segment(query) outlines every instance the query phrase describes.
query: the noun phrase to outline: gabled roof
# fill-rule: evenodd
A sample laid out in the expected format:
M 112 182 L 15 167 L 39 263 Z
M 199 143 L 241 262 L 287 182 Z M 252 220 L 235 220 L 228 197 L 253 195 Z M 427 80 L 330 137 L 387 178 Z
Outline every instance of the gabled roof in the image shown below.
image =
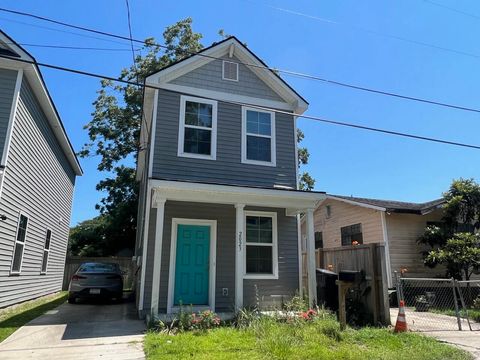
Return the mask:
M 66 132 L 57 110 L 49 93 L 42 75 L 38 66 L 34 64 L 15 62 L 15 58 L 36 62 L 35 58 L 4 32 L 0 29 L 0 52 L 4 55 L 11 56 L 12 60 L 1 58 L 2 62 L 24 70 L 24 76 L 26 76 L 49 122 L 53 132 L 73 170 L 77 176 L 84 174 Z
M 360 205 L 367 205 L 368 207 L 375 208 L 382 211 L 398 213 L 405 213 L 422 215 L 430 212 L 440 207 L 445 203 L 445 199 L 438 199 L 431 201 L 422 203 L 404 202 L 399 201 L 365 198 L 337 195 L 327 195 L 328 198 L 355 204 Z
M 308 102 L 299 94 L 283 79 L 274 71 L 270 69 L 265 63 L 234 36 L 231 36 L 221 41 L 214 43 L 198 52 L 169 65 L 158 71 L 147 76 L 146 83 L 155 84 L 168 82 L 184 74 L 208 63 L 212 61 L 218 61 L 217 58 L 233 51 L 235 56 L 239 59 L 240 63 L 249 64 L 248 68 L 264 82 L 286 102 L 292 106 L 292 110 L 298 113 L 303 113 L 308 107 Z

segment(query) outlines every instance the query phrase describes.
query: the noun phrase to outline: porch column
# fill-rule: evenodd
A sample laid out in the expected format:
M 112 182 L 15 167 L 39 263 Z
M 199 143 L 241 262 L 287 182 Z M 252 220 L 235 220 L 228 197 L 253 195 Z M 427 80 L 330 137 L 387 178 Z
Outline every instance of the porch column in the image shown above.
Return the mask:
M 307 237 L 306 241 L 307 259 L 308 285 L 308 293 L 310 306 L 313 306 L 317 304 L 317 295 L 316 290 L 317 286 L 316 279 L 316 270 L 314 238 L 314 209 L 307 209 L 306 216 L 306 223 Z
M 235 310 L 237 311 L 243 307 L 243 285 L 244 263 L 244 237 L 245 239 L 244 232 L 245 223 L 244 210 L 245 204 L 235 204 L 236 212 L 236 238 L 235 243 L 236 247 L 235 256 Z
M 163 237 L 164 219 L 164 215 L 165 205 L 166 199 L 159 196 L 160 195 L 155 192 L 153 202 L 153 207 L 157 209 L 156 216 L 155 237 L 154 246 L 153 267 L 152 282 L 151 305 L 151 313 L 152 317 L 158 316 L 159 289 L 160 285 L 161 260 L 162 250 Z

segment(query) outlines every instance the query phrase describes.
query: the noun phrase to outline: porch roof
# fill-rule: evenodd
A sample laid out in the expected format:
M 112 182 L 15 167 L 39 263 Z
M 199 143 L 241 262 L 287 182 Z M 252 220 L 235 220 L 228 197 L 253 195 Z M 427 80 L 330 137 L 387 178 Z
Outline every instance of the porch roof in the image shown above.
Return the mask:
M 208 203 L 233 204 L 243 204 L 249 206 L 259 206 L 285 208 L 288 215 L 294 215 L 303 212 L 307 209 L 314 209 L 320 201 L 324 200 L 326 196 L 324 192 L 311 192 L 288 189 L 281 189 L 218 184 L 165 180 L 151 179 L 151 185 L 154 192 L 153 205 L 159 201 L 165 200 L 186 201 Z

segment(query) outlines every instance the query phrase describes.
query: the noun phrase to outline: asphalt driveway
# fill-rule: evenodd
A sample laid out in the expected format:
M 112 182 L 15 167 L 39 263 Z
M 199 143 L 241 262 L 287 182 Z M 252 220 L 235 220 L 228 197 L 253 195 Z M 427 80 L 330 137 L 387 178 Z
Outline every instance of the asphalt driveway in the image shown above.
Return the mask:
M 127 302 L 119 304 L 86 302 L 75 304 L 64 304 L 27 324 L 19 329 L 0 344 L 0 359 L 4 360 L 15 359 L 46 359 L 50 360 L 63 359 L 112 359 L 117 360 L 144 359 L 142 342 L 145 329 L 144 321 L 138 320 L 133 303 Z

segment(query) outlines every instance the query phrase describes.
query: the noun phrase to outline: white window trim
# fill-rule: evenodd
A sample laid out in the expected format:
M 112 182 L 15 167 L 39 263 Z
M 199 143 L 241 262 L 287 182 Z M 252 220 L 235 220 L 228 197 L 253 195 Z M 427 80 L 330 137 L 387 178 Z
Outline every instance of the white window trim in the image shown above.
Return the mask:
M 52 237 L 53 233 L 51 230 L 47 228 L 45 235 L 44 242 L 44 246 L 42 254 L 42 260 L 41 265 L 40 274 L 43 275 L 47 274 L 48 270 L 48 264 L 50 249 L 52 241 Z M 49 247 L 47 250 L 45 246 L 46 242 L 46 239 L 48 232 L 49 230 L 50 232 Z M 45 252 L 47 252 L 47 256 L 46 265 L 45 271 L 43 271 L 43 257 L 45 254 Z
M 180 99 L 179 133 L 178 138 L 178 146 L 177 155 L 180 157 L 186 157 L 191 158 L 212 160 L 216 160 L 217 131 L 217 101 L 213 100 L 206 99 L 182 95 Z M 185 121 L 185 115 L 186 101 L 188 101 L 212 105 L 212 127 L 210 128 L 203 127 L 197 126 L 187 125 L 187 127 L 192 128 L 202 129 L 211 131 L 211 154 L 209 155 L 196 154 L 188 153 L 184 152 Z
M 209 265 L 209 301 L 208 305 L 194 305 L 192 311 L 199 311 L 209 309 L 215 312 L 215 296 L 216 264 L 217 223 L 218 222 L 215 220 L 191 219 L 179 218 L 172 218 L 171 240 L 170 251 L 169 275 L 167 299 L 167 314 L 179 313 L 180 307 L 174 305 L 175 274 L 176 268 L 177 233 L 178 229 L 178 225 L 195 225 L 210 226 L 210 242 Z
M 245 219 L 244 224 L 245 222 L 244 232 L 245 236 L 244 263 L 244 279 L 278 279 L 278 239 L 277 216 L 277 212 L 251 211 L 245 211 L 244 214 Z M 246 271 L 246 248 L 248 245 L 259 246 L 270 246 L 270 245 L 258 243 L 248 243 L 246 234 L 247 234 L 246 230 L 247 222 L 246 220 L 247 216 L 253 216 L 268 217 L 272 218 L 272 274 L 248 274 Z
M 239 64 L 236 62 L 224 60 L 222 62 L 222 80 L 237 82 L 239 81 Z M 225 63 L 231 63 L 236 65 L 236 79 L 233 79 L 225 78 Z
M 242 140 L 241 144 L 242 148 L 241 155 L 241 163 L 276 167 L 276 142 L 275 119 L 275 113 L 268 111 L 260 110 L 256 108 L 242 106 Z M 247 110 L 258 112 L 270 114 L 271 118 L 271 134 L 270 136 L 255 134 L 249 134 L 252 136 L 263 137 L 271 139 L 271 160 L 270 162 L 254 160 L 247 159 Z
M 27 238 L 30 219 L 29 216 L 22 212 L 19 212 L 18 220 L 15 235 L 15 240 L 12 255 L 12 260 L 10 270 L 10 274 L 13 275 L 18 275 L 21 273 L 23 264 L 23 259 L 25 251 L 26 240 Z M 19 243 L 23 244 L 22 253 L 20 263 L 20 267 L 18 271 L 13 271 L 13 267 L 15 256 L 16 247 L 17 243 Z M 27 218 L 27 225 L 25 231 L 25 237 L 23 242 L 16 240 L 18 239 L 18 235 L 20 223 L 21 216 L 23 216 Z

